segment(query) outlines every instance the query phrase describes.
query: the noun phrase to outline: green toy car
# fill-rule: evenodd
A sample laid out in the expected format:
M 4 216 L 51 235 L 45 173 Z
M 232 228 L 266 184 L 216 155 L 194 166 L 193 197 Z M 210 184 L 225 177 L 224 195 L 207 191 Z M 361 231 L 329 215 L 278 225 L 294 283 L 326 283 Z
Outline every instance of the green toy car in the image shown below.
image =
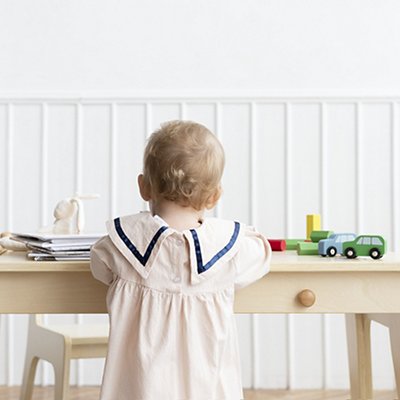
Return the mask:
M 378 259 L 382 257 L 385 253 L 386 249 L 386 245 L 385 241 L 382 236 L 370 235 L 361 235 L 356 237 L 353 241 L 348 241 L 343 243 L 343 248 L 342 253 L 348 258 L 355 258 L 358 256 L 369 256 L 374 259 Z

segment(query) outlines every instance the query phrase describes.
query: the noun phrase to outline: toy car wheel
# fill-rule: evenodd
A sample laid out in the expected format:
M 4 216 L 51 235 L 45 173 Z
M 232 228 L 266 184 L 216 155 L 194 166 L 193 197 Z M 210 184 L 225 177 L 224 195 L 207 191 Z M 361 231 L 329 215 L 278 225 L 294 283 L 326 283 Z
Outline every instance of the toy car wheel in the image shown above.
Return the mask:
M 323 257 L 326 257 L 328 255 L 324 254 L 319 254 Z
M 346 257 L 352 259 L 357 257 L 356 252 L 353 248 L 350 247 L 346 249 L 345 252 Z
M 327 250 L 327 256 L 328 254 L 331 258 L 332 257 L 336 256 L 337 252 L 336 248 L 334 247 L 329 247 Z
M 381 253 L 378 248 L 374 248 L 372 249 L 371 249 L 369 253 L 370 257 L 374 259 L 378 259 L 382 257 Z

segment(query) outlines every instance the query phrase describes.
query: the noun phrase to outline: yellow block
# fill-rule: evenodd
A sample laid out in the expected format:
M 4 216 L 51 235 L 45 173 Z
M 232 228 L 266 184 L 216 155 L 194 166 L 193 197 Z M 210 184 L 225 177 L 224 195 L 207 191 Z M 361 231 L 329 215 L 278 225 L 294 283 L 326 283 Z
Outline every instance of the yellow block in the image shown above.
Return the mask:
M 307 215 L 307 236 L 306 234 L 307 239 L 310 239 L 311 232 L 315 230 L 321 230 L 321 219 L 319 214 L 310 214 L 312 215 Z

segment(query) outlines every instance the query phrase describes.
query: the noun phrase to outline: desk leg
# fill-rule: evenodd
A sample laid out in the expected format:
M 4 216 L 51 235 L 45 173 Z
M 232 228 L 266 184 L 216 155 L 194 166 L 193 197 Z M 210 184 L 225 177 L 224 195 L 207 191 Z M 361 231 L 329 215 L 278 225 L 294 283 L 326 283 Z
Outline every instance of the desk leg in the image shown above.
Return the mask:
M 400 317 L 397 313 L 396 315 L 390 316 L 391 320 L 390 329 L 390 335 L 391 349 L 394 368 L 397 392 L 397 396 L 400 400 Z
M 351 400 L 369 400 L 373 398 L 372 380 L 371 357 L 370 332 L 371 321 L 363 314 L 346 314 L 346 327 L 350 378 Z

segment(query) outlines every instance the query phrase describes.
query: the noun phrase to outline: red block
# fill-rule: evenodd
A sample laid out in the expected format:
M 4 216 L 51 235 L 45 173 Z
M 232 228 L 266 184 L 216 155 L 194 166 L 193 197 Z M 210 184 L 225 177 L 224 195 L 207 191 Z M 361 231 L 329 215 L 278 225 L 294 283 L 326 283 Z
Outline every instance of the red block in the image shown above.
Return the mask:
M 268 239 L 269 244 L 270 243 L 272 251 L 285 251 L 286 249 L 286 242 L 285 240 L 277 239 Z

